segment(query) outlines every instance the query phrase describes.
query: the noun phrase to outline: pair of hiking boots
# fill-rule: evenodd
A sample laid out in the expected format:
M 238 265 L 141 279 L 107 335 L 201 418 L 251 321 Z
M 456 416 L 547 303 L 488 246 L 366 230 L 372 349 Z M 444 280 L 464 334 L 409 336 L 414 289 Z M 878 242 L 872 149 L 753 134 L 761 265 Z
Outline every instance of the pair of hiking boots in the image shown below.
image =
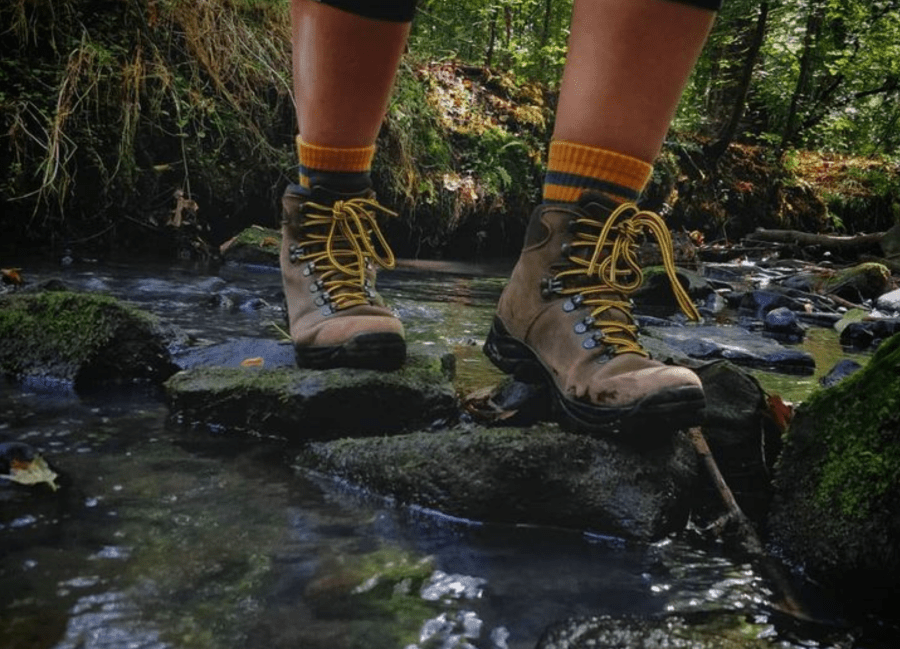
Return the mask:
M 649 231 L 658 241 L 677 300 L 689 317 L 699 317 L 675 275 L 670 234 L 659 216 L 630 204 L 618 204 L 600 194 L 584 196 L 578 204 L 543 204 L 531 215 L 521 255 L 501 296 L 483 351 L 496 366 L 522 380 L 547 382 L 562 421 L 582 432 L 599 433 L 640 428 L 669 430 L 700 423 L 705 398 L 699 378 L 689 369 L 665 364 L 650 358 L 640 345 L 629 296 L 641 285 L 642 273 L 636 254 L 639 238 Z M 317 186 L 310 191 L 291 185 L 283 197 L 281 265 L 290 330 L 299 366 L 313 368 L 356 367 L 394 370 L 403 364 L 406 354 L 403 326 L 375 291 L 376 265 L 391 269 L 395 259 L 376 222 L 377 214 L 389 211 L 378 204 L 371 190 L 338 194 Z

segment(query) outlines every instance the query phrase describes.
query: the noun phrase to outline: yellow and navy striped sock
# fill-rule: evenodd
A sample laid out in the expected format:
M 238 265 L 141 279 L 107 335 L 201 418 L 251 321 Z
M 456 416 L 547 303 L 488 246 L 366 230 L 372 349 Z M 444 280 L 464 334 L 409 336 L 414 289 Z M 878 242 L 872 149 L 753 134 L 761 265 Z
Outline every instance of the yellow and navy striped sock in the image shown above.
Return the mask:
M 364 147 L 340 148 L 323 146 L 307 143 L 298 135 L 296 141 L 299 163 L 299 185 L 308 191 L 319 185 L 338 192 L 355 192 L 368 188 L 371 184 L 370 171 L 375 149 L 374 145 Z
M 543 187 L 544 202 L 577 202 L 584 192 L 600 192 L 619 202 L 632 202 L 638 199 L 652 172 L 652 165 L 632 157 L 603 149 L 559 140 L 552 140 L 549 147 L 548 168 Z

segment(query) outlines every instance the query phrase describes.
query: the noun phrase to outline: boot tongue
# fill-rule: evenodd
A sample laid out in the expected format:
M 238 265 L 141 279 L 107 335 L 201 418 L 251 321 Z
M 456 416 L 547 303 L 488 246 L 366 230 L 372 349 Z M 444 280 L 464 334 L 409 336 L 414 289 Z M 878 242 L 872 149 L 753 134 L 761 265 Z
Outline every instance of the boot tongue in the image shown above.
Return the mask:
M 582 194 L 577 204 L 595 218 L 604 218 L 621 204 L 607 195 L 593 191 L 587 191 Z

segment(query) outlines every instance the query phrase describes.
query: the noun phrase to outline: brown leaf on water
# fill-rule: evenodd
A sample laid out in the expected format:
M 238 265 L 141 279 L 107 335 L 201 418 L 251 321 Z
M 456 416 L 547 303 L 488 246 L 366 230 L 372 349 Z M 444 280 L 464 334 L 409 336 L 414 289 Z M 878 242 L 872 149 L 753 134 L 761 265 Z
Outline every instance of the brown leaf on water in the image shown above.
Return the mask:
M 15 285 L 21 285 L 23 281 L 19 272 L 22 268 L 0 268 L 0 274 L 4 283 Z
M 794 412 L 793 404 L 786 402 L 777 394 L 767 394 L 767 404 L 770 415 L 776 425 L 782 433 L 786 432 L 792 419 Z

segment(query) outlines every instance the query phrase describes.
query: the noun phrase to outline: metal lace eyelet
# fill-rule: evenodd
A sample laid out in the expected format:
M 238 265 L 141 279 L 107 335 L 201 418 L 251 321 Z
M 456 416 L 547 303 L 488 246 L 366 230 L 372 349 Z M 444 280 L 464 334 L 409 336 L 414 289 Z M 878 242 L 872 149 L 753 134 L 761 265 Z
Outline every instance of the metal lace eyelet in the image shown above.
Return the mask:
M 314 262 L 309 262 L 303 270 L 302 273 L 303 275 L 308 277 L 315 273 L 316 267 Z
M 330 303 L 331 299 L 329 293 L 324 293 L 315 298 L 315 304 L 318 306 L 323 306 Z
M 557 278 L 548 278 L 546 277 L 541 279 L 541 294 L 544 299 L 548 299 L 552 298 L 554 294 L 558 294 L 562 290 L 563 286 L 562 281 Z
M 591 326 L 594 322 L 594 318 L 589 316 L 575 324 L 574 329 L 575 333 L 579 334 L 583 334 L 589 331 Z
M 288 255 L 290 263 L 296 263 L 304 256 L 305 252 L 303 248 L 297 244 L 291 244 L 288 249 Z
M 576 294 L 570 298 L 565 301 L 563 305 L 563 310 L 566 312 L 570 312 L 580 307 L 584 300 L 584 297 L 580 294 Z
M 572 251 L 572 247 L 571 243 L 567 242 L 561 245 L 561 254 L 565 257 L 571 256 Z

